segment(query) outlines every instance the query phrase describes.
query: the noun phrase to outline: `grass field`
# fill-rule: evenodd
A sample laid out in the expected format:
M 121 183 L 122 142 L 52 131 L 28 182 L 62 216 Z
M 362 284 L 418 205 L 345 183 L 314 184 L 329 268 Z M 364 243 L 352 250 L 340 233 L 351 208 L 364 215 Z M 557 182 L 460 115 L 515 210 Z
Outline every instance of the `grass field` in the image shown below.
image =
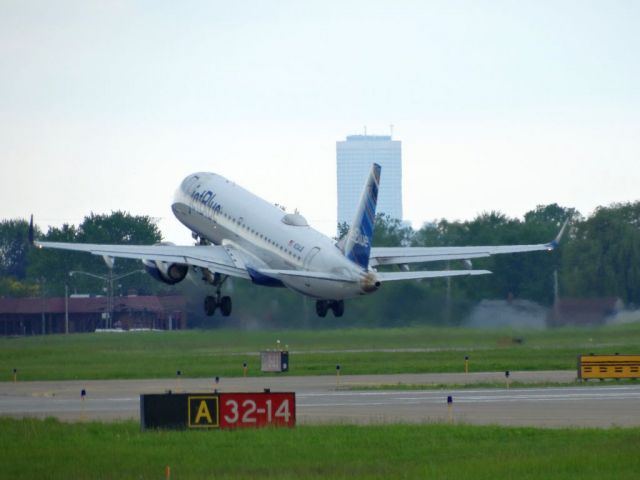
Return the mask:
M 459 328 L 416 327 L 397 329 L 360 329 L 265 331 L 217 330 L 60 335 L 0 339 L 0 380 L 9 381 L 15 367 L 21 380 L 164 378 L 173 376 L 180 369 L 185 377 L 242 376 L 242 363 L 247 362 L 250 375 L 260 375 L 258 351 L 275 347 L 278 339 L 291 350 L 290 375 L 334 375 L 336 364 L 340 364 L 342 374 L 457 372 L 463 371 L 464 356 L 469 354 L 471 371 L 540 370 L 573 369 L 576 365 L 576 355 L 587 353 L 640 353 L 640 323 L 632 325 L 531 331 L 480 330 Z M 513 338 L 523 339 L 521 344 L 512 342 Z
M 54 479 L 153 479 L 164 478 L 166 464 L 171 466 L 171 479 L 279 478 L 286 479 L 350 478 L 491 479 L 636 479 L 640 470 L 640 457 L 636 454 L 640 441 L 640 429 L 548 429 L 485 427 L 458 425 L 304 426 L 288 429 L 194 432 L 141 432 L 136 422 L 104 424 L 95 423 L 63 424 L 55 420 L 0 419 L 0 478 L 23 479 L 41 478 Z

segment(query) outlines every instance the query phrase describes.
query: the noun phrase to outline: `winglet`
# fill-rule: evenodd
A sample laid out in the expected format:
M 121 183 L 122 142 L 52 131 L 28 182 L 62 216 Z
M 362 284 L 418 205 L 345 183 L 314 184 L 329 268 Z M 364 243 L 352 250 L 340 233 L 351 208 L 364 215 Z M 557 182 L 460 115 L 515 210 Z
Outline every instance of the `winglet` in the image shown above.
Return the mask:
M 33 246 L 35 245 L 34 233 L 33 214 L 31 214 L 29 226 L 28 237 L 29 244 Z
M 554 249 L 558 247 L 560 243 L 562 237 L 565 231 L 567 226 L 570 219 L 571 218 L 567 218 L 564 222 L 559 232 L 553 241 L 548 244 L 550 248 L 550 249 Z

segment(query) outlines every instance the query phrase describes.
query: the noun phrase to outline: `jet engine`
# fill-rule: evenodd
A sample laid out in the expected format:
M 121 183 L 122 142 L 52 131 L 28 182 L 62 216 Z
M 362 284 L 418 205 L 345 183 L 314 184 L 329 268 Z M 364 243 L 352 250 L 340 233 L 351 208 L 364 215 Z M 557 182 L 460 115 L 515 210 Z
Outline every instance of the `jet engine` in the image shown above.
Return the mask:
M 185 264 L 160 262 L 156 261 L 143 260 L 145 271 L 155 279 L 169 285 L 173 285 L 183 281 L 188 272 L 189 266 Z
M 169 285 L 173 285 L 183 281 L 189 271 L 189 266 L 185 264 L 173 263 L 169 263 L 157 261 L 143 260 L 144 270 L 155 279 Z M 161 245 L 174 246 L 173 242 L 161 242 L 154 245 Z

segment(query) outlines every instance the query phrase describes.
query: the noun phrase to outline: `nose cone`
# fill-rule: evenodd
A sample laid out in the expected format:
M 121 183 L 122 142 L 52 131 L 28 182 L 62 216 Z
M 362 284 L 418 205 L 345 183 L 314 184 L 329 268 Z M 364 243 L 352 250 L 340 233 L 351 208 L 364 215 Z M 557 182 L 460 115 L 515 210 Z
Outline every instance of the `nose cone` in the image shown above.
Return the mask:
M 381 283 L 376 273 L 372 271 L 367 271 L 363 276 L 360 281 L 360 285 L 363 292 L 367 293 L 371 293 L 376 291 L 380 287 Z

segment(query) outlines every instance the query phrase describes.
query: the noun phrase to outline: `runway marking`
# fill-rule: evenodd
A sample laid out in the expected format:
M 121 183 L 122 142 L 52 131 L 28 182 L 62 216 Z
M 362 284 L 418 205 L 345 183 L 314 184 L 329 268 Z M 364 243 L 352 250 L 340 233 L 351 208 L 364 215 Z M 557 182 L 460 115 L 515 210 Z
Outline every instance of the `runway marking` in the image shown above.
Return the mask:
M 334 392 L 307 393 L 298 395 L 298 404 L 300 408 L 382 406 L 395 404 L 407 406 L 433 404 L 444 404 L 446 398 L 449 394 L 453 394 L 455 404 L 506 403 L 523 402 L 549 402 L 554 401 L 571 402 L 595 400 L 599 401 L 612 400 L 629 400 L 640 399 L 640 386 L 623 387 L 595 387 L 591 390 L 587 387 L 569 388 L 561 388 L 509 390 L 505 389 L 495 390 L 423 391 L 346 392 Z M 353 402 L 347 399 L 353 397 Z
M 626 390 L 637 391 L 640 395 L 640 385 L 636 386 L 590 387 L 554 387 L 528 388 L 508 389 L 504 388 L 500 389 L 476 389 L 478 390 L 466 389 L 459 390 L 454 389 L 450 390 L 446 389 L 438 390 L 390 390 L 372 391 L 326 392 L 312 392 L 298 393 L 297 397 L 340 396 L 393 396 L 401 394 L 421 395 L 426 396 L 457 394 L 457 395 L 478 394 L 493 394 L 507 392 L 514 394 L 526 394 L 538 392 L 552 392 L 556 393 L 565 392 L 577 392 L 581 393 L 588 392 L 616 392 Z

